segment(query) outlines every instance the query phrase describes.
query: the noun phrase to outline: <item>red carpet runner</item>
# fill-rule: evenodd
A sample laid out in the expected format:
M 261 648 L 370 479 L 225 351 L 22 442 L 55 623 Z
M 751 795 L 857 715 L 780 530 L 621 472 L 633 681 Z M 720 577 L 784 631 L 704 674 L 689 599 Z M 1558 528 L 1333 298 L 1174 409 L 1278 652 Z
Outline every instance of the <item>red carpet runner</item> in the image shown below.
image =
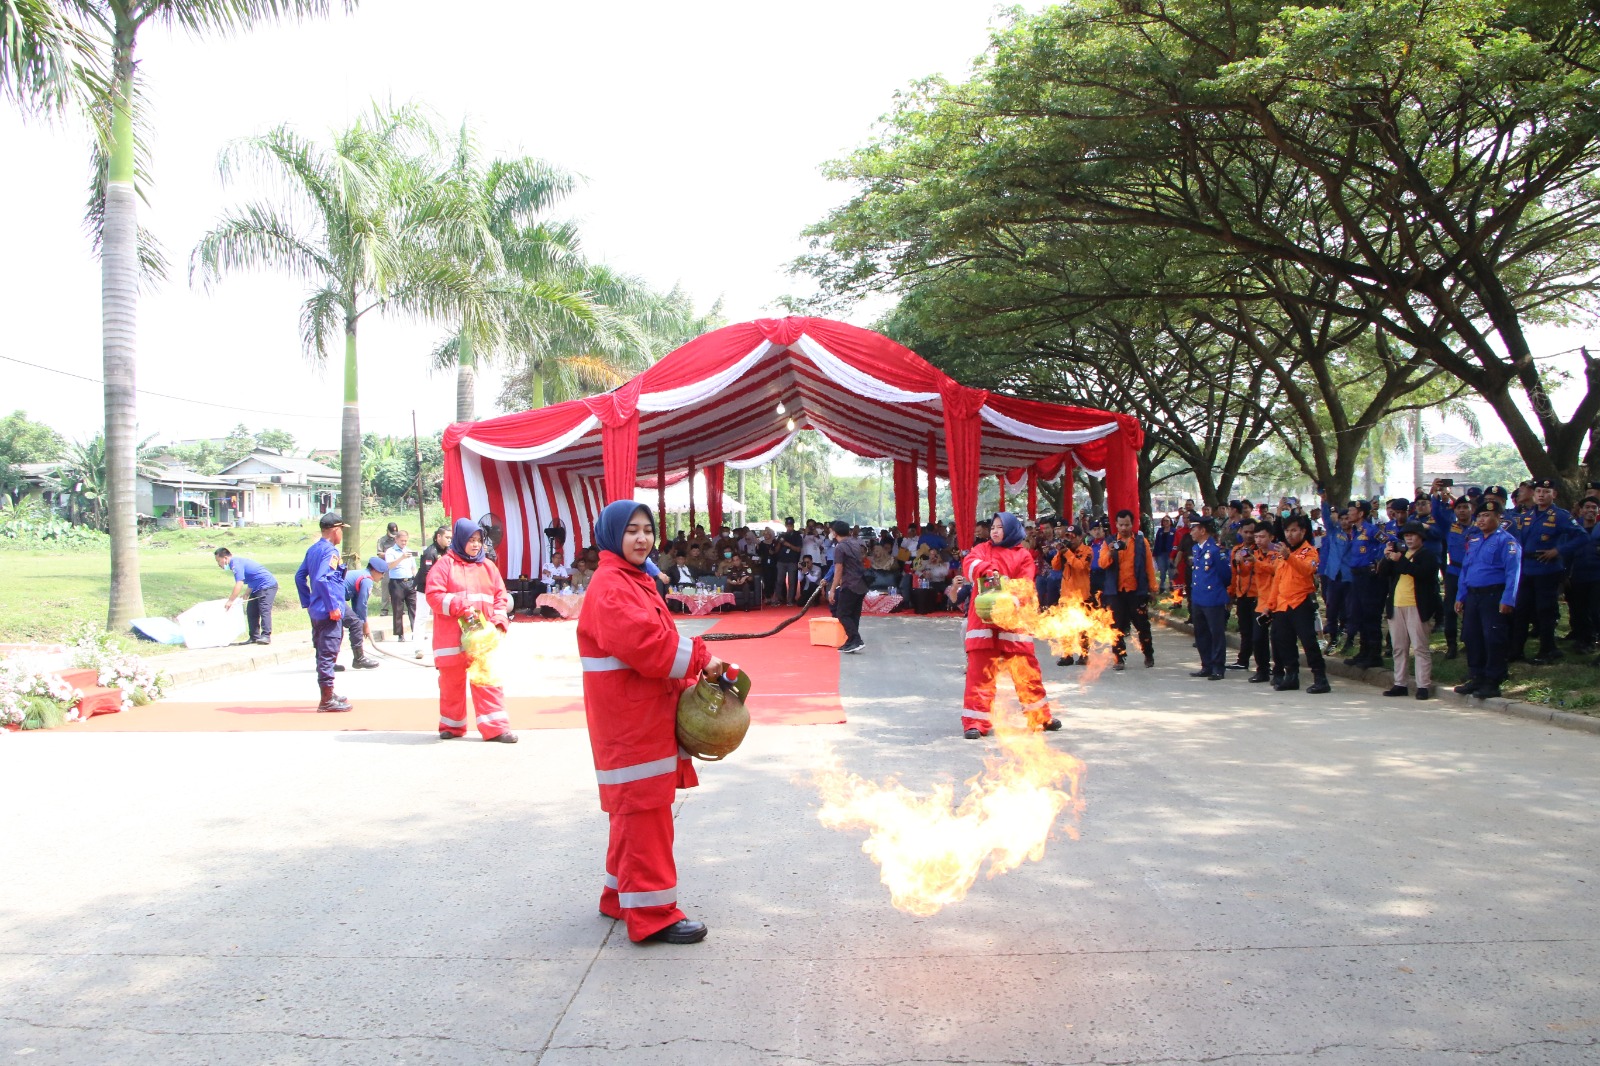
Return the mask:
M 314 684 L 307 670 L 308 699 L 304 701 L 265 701 L 248 699 L 249 678 L 238 678 L 241 699 L 224 701 L 167 701 L 117 714 L 104 714 L 64 730 L 180 732 L 248 731 L 436 731 L 438 702 L 428 697 L 356 699 L 353 712 L 321 715 L 315 711 Z M 748 670 L 754 682 L 750 708 L 755 725 L 840 724 L 846 720 L 838 694 L 839 656 L 836 649 L 810 646 L 808 619 L 826 615 L 815 609 L 773 638 L 713 643 L 714 653 Z M 580 697 L 508 695 L 505 702 L 514 729 L 582 728 L 586 724 Z M 792 614 L 790 610 L 767 609 L 721 616 L 711 632 L 751 632 L 768 630 Z M 432 674 L 419 671 L 420 683 L 431 689 L 436 683 Z M 571 669 L 577 670 L 575 647 Z

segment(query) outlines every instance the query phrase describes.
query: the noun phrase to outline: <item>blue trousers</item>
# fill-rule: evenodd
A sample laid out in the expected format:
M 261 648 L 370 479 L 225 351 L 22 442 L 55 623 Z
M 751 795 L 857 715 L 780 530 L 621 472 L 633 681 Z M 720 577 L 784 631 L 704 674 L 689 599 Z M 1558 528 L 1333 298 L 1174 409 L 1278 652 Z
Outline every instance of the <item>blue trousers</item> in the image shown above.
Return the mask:
M 1040 607 L 1045 608 L 1054 606 L 1059 602 L 1062 579 L 1062 572 L 1054 569 L 1048 569 L 1036 579 L 1036 589 Z
M 1338 578 L 1324 577 L 1323 588 L 1326 610 L 1324 633 L 1331 639 L 1343 635 L 1350 637 L 1355 636 L 1355 628 L 1351 610 L 1352 606 L 1353 588 L 1352 583 Z
M 320 687 L 331 688 L 334 683 L 334 667 L 342 643 L 343 625 L 339 620 L 312 618 L 311 622 L 318 683 Z
M 1364 569 L 1353 571 L 1352 579 L 1353 592 L 1352 615 L 1353 627 L 1359 640 L 1358 654 L 1372 661 L 1381 659 L 1383 648 L 1382 624 L 1386 594 L 1386 582 L 1377 575 Z
M 1203 667 L 1213 674 L 1224 674 L 1226 667 L 1226 627 L 1228 608 L 1226 603 L 1212 606 L 1193 605 L 1193 619 L 1196 642 Z
M 1500 612 L 1500 601 L 1504 591 L 1503 584 L 1467 589 L 1465 594 L 1462 632 L 1470 678 L 1477 681 L 1486 681 L 1498 684 L 1507 677 L 1506 660 L 1510 637 L 1510 618 Z

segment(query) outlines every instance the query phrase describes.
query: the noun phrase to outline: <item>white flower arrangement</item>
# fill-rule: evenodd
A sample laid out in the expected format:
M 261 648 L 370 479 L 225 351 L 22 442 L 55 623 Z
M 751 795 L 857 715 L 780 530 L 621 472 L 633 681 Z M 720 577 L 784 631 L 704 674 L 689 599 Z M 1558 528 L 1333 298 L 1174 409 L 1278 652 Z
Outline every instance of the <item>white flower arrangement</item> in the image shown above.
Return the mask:
M 58 675 L 38 671 L 14 660 L 0 660 L 0 727 L 16 730 L 27 726 L 30 714 L 47 724 L 51 719 L 78 720 L 77 706 L 82 694 Z M 39 717 L 40 701 L 48 701 L 47 714 Z

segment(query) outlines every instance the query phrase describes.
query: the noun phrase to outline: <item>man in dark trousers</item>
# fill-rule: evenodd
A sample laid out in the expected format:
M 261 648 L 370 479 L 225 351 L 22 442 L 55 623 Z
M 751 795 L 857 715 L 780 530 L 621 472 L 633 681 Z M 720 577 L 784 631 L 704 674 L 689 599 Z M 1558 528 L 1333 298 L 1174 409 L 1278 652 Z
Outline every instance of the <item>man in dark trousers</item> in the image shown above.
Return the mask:
M 1132 511 L 1125 509 L 1116 513 L 1115 539 L 1102 542 L 1099 551 L 1099 561 L 1102 574 L 1104 598 L 1110 607 L 1117 636 L 1113 649 L 1116 657 L 1115 670 L 1125 670 L 1127 635 L 1136 631 L 1147 668 L 1154 666 L 1153 646 L 1149 621 L 1148 604 L 1152 590 L 1158 587 L 1152 550 L 1143 533 L 1134 531 Z
M 321 694 L 319 712 L 339 712 L 352 710 L 350 702 L 334 693 L 334 671 L 341 642 L 346 570 L 342 563 L 339 548 L 346 525 L 339 513 L 331 511 L 324 514 L 319 521 L 322 536 L 310 546 L 295 576 L 296 587 L 301 605 L 310 614 L 318 682 Z
M 247 643 L 265 645 L 270 644 L 272 632 L 272 610 L 279 587 L 277 580 L 265 567 L 251 559 L 233 556 L 227 547 L 215 549 L 214 556 L 219 567 L 231 571 L 235 579 L 234 588 L 226 603 L 226 608 L 230 609 L 243 593 L 247 591 L 246 612 L 249 636 Z
M 856 653 L 864 647 L 859 631 L 860 614 L 867 589 L 865 581 L 865 548 L 861 540 L 851 534 L 849 523 L 837 519 L 829 526 L 834 545 L 834 559 L 832 584 L 829 589 L 829 601 L 834 606 L 836 616 L 845 630 L 846 642 L 839 650 L 844 653 Z
M 1588 539 L 1586 532 L 1565 509 L 1555 506 L 1555 483 L 1549 479 L 1538 479 L 1528 483 L 1529 502 L 1515 513 L 1510 531 L 1520 543 L 1522 572 L 1518 588 L 1518 598 L 1511 623 L 1509 661 L 1521 661 L 1531 629 L 1539 641 L 1538 654 L 1531 662 L 1535 665 L 1548 665 L 1564 658 L 1556 643 L 1560 590 L 1571 562 Z
M 1378 572 L 1388 580 L 1386 610 L 1394 653 L 1393 684 L 1383 695 L 1390 697 L 1403 697 L 1410 694 L 1407 686 L 1408 658 L 1415 656 L 1416 699 L 1425 700 L 1431 696 L 1432 655 L 1429 641 L 1440 614 L 1439 565 L 1437 556 L 1425 543 L 1427 527 L 1418 522 L 1409 522 L 1401 528 L 1402 544 L 1387 546 Z
M 344 612 L 343 622 L 353 654 L 353 669 L 375 669 L 380 665 L 367 654 L 366 642 L 371 639 L 371 628 L 368 613 L 371 597 L 376 591 L 381 597 L 381 587 L 387 572 L 387 564 L 381 556 L 369 557 L 366 570 L 346 575 L 343 592 L 350 608 Z
M 1454 608 L 1464 621 L 1462 633 L 1470 679 L 1454 688 L 1455 693 L 1482 698 L 1498 697 L 1507 674 L 1506 664 L 1509 641 L 1509 621 L 1515 607 L 1521 575 L 1521 547 L 1517 539 L 1501 526 L 1503 505 L 1498 498 L 1485 498 L 1475 517 L 1479 535 L 1467 543 Z
M 1195 639 L 1201 660 L 1201 668 L 1189 676 L 1223 680 L 1226 666 L 1226 625 L 1229 601 L 1229 583 L 1232 575 L 1228 552 L 1213 539 L 1215 519 L 1203 517 L 1191 524 L 1192 549 L 1191 553 L 1190 590 Z
M 785 521 L 785 529 L 777 538 L 775 556 L 776 579 L 773 600 L 784 605 L 793 605 L 800 602 L 798 569 L 802 550 L 802 536 L 795 528 L 795 519 L 789 516 Z

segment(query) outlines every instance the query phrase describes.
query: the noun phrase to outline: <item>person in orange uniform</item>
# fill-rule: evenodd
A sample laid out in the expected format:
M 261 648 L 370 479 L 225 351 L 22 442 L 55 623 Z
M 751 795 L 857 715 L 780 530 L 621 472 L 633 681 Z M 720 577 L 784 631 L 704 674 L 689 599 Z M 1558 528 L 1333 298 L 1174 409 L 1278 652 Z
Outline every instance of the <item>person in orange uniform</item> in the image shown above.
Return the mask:
M 1091 607 L 1091 550 L 1083 541 L 1083 532 L 1077 526 L 1067 526 L 1064 535 L 1065 544 L 1055 557 L 1052 566 L 1062 572 L 1060 602 L 1080 602 L 1087 607 Z M 1083 633 L 1078 656 L 1065 655 L 1058 658 L 1057 665 L 1087 665 L 1088 635 Z
M 1278 546 L 1279 563 L 1273 584 L 1272 601 L 1272 637 L 1274 658 L 1283 665 L 1284 677 L 1273 686 L 1280 691 L 1297 690 L 1299 686 L 1299 657 L 1294 644 L 1299 641 L 1313 675 L 1313 683 L 1305 690 L 1317 695 L 1331 691 L 1315 624 L 1315 576 L 1320 555 L 1310 541 L 1311 525 L 1309 518 L 1302 514 L 1291 514 L 1283 522 L 1284 543 Z
M 1112 611 L 1114 624 L 1118 635 L 1114 647 L 1116 658 L 1114 669 L 1119 671 L 1125 669 L 1126 641 L 1130 629 L 1137 633 L 1146 668 L 1155 666 L 1149 616 L 1149 602 L 1152 592 L 1159 587 L 1155 568 L 1152 548 L 1142 532 L 1135 532 L 1133 513 L 1125 508 L 1117 513 L 1115 521 L 1115 536 L 1101 543 L 1099 561 L 1104 581 L 1103 598 Z
M 468 660 L 462 649 L 460 620 L 477 615 L 503 632 L 508 629 L 511 601 L 498 567 L 486 559 L 483 531 L 472 520 L 463 518 L 454 523 L 450 548 L 430 569 L 426 585 L 426 600 L 435 617 L 432 642 L 440 695 L 439 739 L 457 739 L 465 735 Z M 519 739 L 509 728 L 502 687 L 471 685 L 471 693 L 478 731 L 484 741 L 511 744 Z
M 985 578 L 994 574 L 1003 579 L 1020 579 L 1027 585 L 1017 595 L 1033 596 L 1035 572 L 1032 551 L 1024 545 L 1025 530 L 1022 521 L 1009 512 L 999 512 L 991 520 L 988 541 L 977 545 L 962 562 L 962 575 L 974 586 L 967 608 L 965 642 L 968 664 L 961 722 L 964 738 L 976 740 L 993 732 L 992 707 L 1000 671 L 1008 671 L 1032 729 L 1059 730 L 1061 723 L 1051 712 L 1030 634 L 1001 630 L 998 625 L 979 619 L 976 605 Z
M 1271 639 L 1271 607 L 1280 556 L 1274 541 L 1275 534 L 1272 522 L 1266 518 L 1257 521 L 1253 534 L 1253 545 L 1248 565 L 1251 569 L 1256 596 L 1255 617 L 1252 632 L 1252 649 L 1257 666 L 1256 672 L 1247 679 L 1250 683 L 1278 682 L 1283 674 L 1283 663 L 1272 668 Z
M 701 676 L 720 677 L 726 669 L 701 638 L 680 635 L 647 567 L 656 532 L 650 508 L 627 499 L 606 505 L 596 522 L 594 543 L 600 550 L 600 563 L 589 583 L 577 630 L 587 722 L 602 809 L 609 815 L 609 840 L 599 912 L 625 922 L 629 940 L 689 944 L 704 940 L 708 929 L 678 909 L 672 807 L 677 789 L 697 786 L 698 779 L 689 756 L 678 744 L 676 730 L 678 696 Z
M 1231 553 L 1232 576 L 1229 587 L 1229 593 L 1235 612 L 1241 642 L 1237 659 L 1229 668 L 1248 669 L 1255 646 L 1255 621 L 1257 614 L 1258 588 L 1254 563 L 1254 533 L 1256 522 L 1254 518 L 1245 518 L 1238 523 L 1236 544 Z M 1263 658 L 1259 663 L 1261 670 L 1267 667 Z

